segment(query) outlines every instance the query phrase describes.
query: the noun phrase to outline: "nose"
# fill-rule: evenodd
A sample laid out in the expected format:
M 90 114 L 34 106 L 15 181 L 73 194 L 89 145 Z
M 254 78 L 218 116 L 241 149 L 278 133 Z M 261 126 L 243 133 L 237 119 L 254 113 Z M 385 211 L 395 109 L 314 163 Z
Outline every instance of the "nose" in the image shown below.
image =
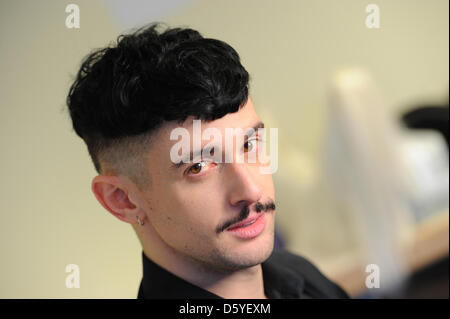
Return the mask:
M 230 191 L 229 201 L 232 206 L 239 206 L 250 205 L 260 200 L 262 195 L 261 187 L 258 185 L 256 176 L 254 175 L 258 174 L 258 170 L 248 166 L 246 163 L 231 163 L 227 165 L 228 173 L 227 177 L 231 181 L 230 185 L 229 183 Z

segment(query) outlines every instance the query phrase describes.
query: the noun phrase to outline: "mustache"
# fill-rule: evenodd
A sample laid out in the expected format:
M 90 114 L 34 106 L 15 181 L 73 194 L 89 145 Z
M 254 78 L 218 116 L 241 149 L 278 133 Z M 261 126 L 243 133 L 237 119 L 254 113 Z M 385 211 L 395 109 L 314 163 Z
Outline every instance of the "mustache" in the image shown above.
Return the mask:
M 244 220 L 249 216 L 250 212 L 249 206 L 247 204 L 246 206 L 242 208 L 238 216 L 232 220 L 229 221 L 225 223 L 221 226 L 217 227 L 216 232 L 218 233 L 222 232 L 227 228 L 232 225 L 236 223 L 238 223 Z M 275 210 L 276 206 L 273 200 L 269 200 L 266 204 L 261 204 L 263 203 L 257 202 L 255 205 L 255 209 L 257 213 L 266 212 L 266 211 Z

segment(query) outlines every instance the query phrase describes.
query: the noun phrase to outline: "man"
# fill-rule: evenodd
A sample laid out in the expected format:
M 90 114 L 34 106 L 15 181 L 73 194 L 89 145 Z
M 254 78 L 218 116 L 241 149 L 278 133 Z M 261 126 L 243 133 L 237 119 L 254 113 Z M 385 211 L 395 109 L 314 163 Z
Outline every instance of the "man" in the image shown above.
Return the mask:
M 272 175 L 263 172 L 262 168 L 270 164 L 259 161 L 253 162 L 247 159 L 253 153 L 264 149 L 264 143 L 258 129 L 264 126 L 256 112 L 248 91 L 249 76 L 235 50 L 222 41 L 204 38 L 195 30 L 178 28 L 159 31 L 160 25 L 155 24 L 118 38 L 117 45 L 93 52 L 84 60 L 68 96 L 67 102 L 75 131 L 86 143 L 98 175 L 92 180 L 92 190 L 103 207 L 120 220 L 132 225 L 142 245 L 143 277 L 137 298 L 347 298 L 347 293 L 326 278 L 310 263 L 303 258 L 284 251 L 273 253 L 275 209 Z M 201 124 L 201 132 L 216 132 L 215 145 L 205 152 L 205 140 L 199 140 L 199 146 L 193 138 L 183 145 L 188 147 L 187 160 L 173 159 L 180 154 L 173 149 L 179 141 L 172 134 L 180 129 L 190 137 L 195 136 L 196 124 Z M 234 134 L 230 139 L 238 144 L 232 151 L 223 147 L 230 138 L 229 128 L 238 133 L 240 128 L 249 132 L 242 141 Z

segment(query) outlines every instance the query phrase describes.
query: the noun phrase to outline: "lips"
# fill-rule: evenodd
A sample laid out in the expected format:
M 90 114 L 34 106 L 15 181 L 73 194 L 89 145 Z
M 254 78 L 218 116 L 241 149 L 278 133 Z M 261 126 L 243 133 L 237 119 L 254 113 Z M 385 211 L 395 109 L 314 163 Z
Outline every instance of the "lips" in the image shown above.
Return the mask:
M 227 230 L 231 230 L 239 228 L 246 226 L 250 226 L 249 225 L 254 223 L 261 215 L 262 214 L 258 214 L 254 213 L 256 214 L 251 214 L 249 217 L 242 221 L 229 226 L 227 229 Z
M 265 214 L 258 214 L 260 215 L 250 217 L 245 220 L 238 223 L 234 224 L 229 228 L 228 227 L 227 232 L 236 238 L 242 240 L 251 240 L 257 237 L 262 234 L 266 226 L 266 221 Z

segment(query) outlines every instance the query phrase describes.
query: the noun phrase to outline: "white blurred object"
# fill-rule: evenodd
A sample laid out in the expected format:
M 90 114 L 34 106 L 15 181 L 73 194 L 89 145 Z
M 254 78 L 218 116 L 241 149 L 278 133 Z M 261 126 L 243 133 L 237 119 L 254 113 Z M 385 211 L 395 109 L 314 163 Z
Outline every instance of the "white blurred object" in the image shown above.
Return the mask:
M 403 159 L 405 170 L 409 172 L 409 178 L 408 189 L 410 209 L 416 221 L 422 221 L 434 214 L 448 209 L 449 205 L 449 164 L 448 147 L 444 138 L 439 132 L 430 130 L 415 130 L 407 129 L 403 134 L 400 148 Z
M 332 82 L 329 106 L 329 130 L 326 136 L 323 162 L 322 181 L 328 190 L 331 211 L 334 203 L 342 205 L 359 221 L 361 244 L 367 264 L 379 265 L 380 271 L 380 288 L 371 290 L 374 294 L 394 291 L 401 288 L 408 275 L 408 272 L 401 245 L 402 241 L 411 236 L 411 226 L 414 222 L 409 207 L 409 194 L 410 190 L 407 186 L 410 181 L 409 167 L 405 163 L 401 129 L 397 121 L 388 111 L 368 73 L 359 69 L 349 69 L 338 72 Z

